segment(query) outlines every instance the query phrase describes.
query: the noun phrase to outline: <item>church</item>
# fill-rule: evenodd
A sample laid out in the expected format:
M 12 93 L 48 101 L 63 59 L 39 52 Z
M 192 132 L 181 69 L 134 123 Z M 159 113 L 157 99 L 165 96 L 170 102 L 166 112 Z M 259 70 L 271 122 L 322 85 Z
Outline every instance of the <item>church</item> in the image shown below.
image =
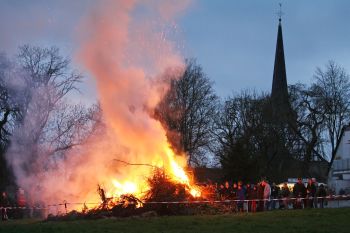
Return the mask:
M 282 131 L 288 128 L 293 132 L 293 129 L 297 129 L 297 116 L 292 108 L 289 100 L 288 85 L 287 80 L 285 60 L 282 30 L 281 12 L 280 15 L 278 25 L 277 39 L 272 83 L 271 96 L 271 100 L 272 120 L 276 127 L 282 129 Z M 328 163 L 325 161 L 311 161 L 308 170 L 303 170 L 304 163 L 285 154 L 287 151 L 282 148 L 277 149 L 276 152 L 282 154 L 279 159 L 285 161 L 281 161 L 282 165 L 284 162 L 284 168 L 281 170 L 283 174 L 282 179 L 293 178 L 298 176 L 309 177 L 315 177 L 325 183 L 328 169 Z M 280 144 L 284 144 L 282 140 Z M 283 138 L 283 133 L 281 135 Z

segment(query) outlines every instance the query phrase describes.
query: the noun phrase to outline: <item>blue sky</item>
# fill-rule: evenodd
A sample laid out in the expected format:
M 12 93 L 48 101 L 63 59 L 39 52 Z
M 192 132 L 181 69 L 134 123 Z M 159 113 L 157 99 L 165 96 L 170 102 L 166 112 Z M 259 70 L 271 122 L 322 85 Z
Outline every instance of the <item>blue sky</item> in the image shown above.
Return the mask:
M 279 1 L 271 0 L 195 0 L 177 21 L 181 34 L 181 43 L 183 44 L 185 57 L 194 57 L 213 81 L 215 89 L 218 95 L 224 97 L 242 89 L 255 89 L 259 91 L 270 91 L 271 86 L 278 20 L 277 14 Z M 282 21 L 288 83 L 292 84 L 298 82 L 309 83 L 316 67 L 324 65 L 328 60 L 333 59 L 350 72 L 350 28 L 348 24 L 350 20 L 350 1 L 344 0 L 283 0 L 284 15 Z M 20 0 L 0 0 L 0 50 L 5 51 L 10 55 L 14 54 L 18 45 L 26 43 L 45 46 L 55 45 L 61 48 L 65 54 L 72 55 L 76 46 L 76 31 L 81 19 L 94 4 L 94 0 L 77 0 L 73 1 L 63 0 L 34 0 L 30 1 Z M 91 98 L 92 89 L 85 85 L 82 98 Z

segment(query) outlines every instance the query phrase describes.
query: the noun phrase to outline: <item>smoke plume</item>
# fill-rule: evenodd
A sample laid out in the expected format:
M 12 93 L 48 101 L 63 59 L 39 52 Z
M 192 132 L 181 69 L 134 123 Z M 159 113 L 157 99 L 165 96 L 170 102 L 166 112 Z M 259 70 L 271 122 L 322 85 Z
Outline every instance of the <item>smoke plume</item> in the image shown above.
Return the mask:
M 84 18 L 79 30 L 79 45 L 77 59 L 86 70 L 96 81 L 97 92 L 103 115 L 104 129 L 91 136 L 83 146 L 70 151 L 62 160 L 56 162 L 55 169 L 43 169 L 35 171 L 32 176 L 25 177 L 24 167 L 17 166 L 15 171 L 19 185 L 30 192 L 32 196 L 43 201 L 47 204 L 61 202 L 65 200 L 72 202 L 95 202 L 99 201 L 96 188 L 99 183 L 109 192 L 118 192 L 118 186 L 137 193 L 145 192 L 146 187 L 145 181 L 150 171 L 148 166 L 128 166 L 121 162 L 148 164 L 167 167 L 172 165 L 174 157 L 181 167 L 186 164 L 185 157 L 175 156 L 171 150 L 167 141 L 166 134 L 160 123 L 151 117 L 154 109 L 168 88 L 166 84 L 161 81 L 164 76 L 176 78 L 182 74 L 183 68 L 183 60 L 180 53 L 176 49 L 178 45 L 169 39 L 176 37 L 176 29 L 175 18 L 187 7 L 188 1 L 167 1 L 155 0 L 147 1 L 127 0 L 111 1 L 98 1 L 98 5 Z M 26 160 L 24 154 L 13 152 L 14 160 Z M 36 122 L 27 118 L 30 129 L 35 128 Z M 35 161 L 40 161 L 47 159 L 43 155 Z

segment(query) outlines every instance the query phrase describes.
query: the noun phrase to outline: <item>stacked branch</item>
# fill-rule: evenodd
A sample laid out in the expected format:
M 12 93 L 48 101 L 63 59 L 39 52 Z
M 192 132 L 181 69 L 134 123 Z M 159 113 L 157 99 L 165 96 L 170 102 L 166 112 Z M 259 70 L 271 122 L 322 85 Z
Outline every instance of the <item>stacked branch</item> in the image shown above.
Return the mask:
M 150 189 L 145 194 L 144 198 L 146 202 L 162 202 L 183 201 L 189 199 L 189 193 L 186 192 L 186 185 L 174 182 L 170 177 L 166 175 L 165 171 L 162 169 L 156 168 L 152 176 L 147 179 L 148 184 Z

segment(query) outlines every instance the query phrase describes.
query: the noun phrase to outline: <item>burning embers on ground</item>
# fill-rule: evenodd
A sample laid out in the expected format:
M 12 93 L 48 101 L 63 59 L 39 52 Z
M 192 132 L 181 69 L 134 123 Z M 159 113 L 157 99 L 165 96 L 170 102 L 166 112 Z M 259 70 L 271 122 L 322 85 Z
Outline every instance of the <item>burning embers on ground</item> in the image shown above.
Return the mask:
M 107 191 L 98 184 L 97 192 L 100 198 L 100 203 L 91 208 L 87 207 L 86 203 L 80 211 L 75 210 L 68 212 L 64 215 L 49 215 L 47 220 L 61 220 L 85 218 L 123 217 L 139 215 L 143 216 L 188 214 L 189 209 L 194 213 L 194 210 L 198 211 L 202 206 L 197 204 L 193 206 L 195 208 L 189 208 L 191 201 L 203 200 L 201 196 L 201 187 L 191 184 L 189 177 L 182 168 L 177 165 L 174 160 L 176 166 L 174 172 L 179 172 L 173 174 L 169 173 L 163 168 L 152 166 L 152 175 L 146 179 L 147 189 L 142 193 L 138 188 L 138 184 L 126 181 L 121 183 L 116 180 L 111 181 L 114 186 L 113 190 Z M 148 166 L 148 164 L 127 164 L 131 166 Z M 68 203 L 64 206 L 67 208 Z

